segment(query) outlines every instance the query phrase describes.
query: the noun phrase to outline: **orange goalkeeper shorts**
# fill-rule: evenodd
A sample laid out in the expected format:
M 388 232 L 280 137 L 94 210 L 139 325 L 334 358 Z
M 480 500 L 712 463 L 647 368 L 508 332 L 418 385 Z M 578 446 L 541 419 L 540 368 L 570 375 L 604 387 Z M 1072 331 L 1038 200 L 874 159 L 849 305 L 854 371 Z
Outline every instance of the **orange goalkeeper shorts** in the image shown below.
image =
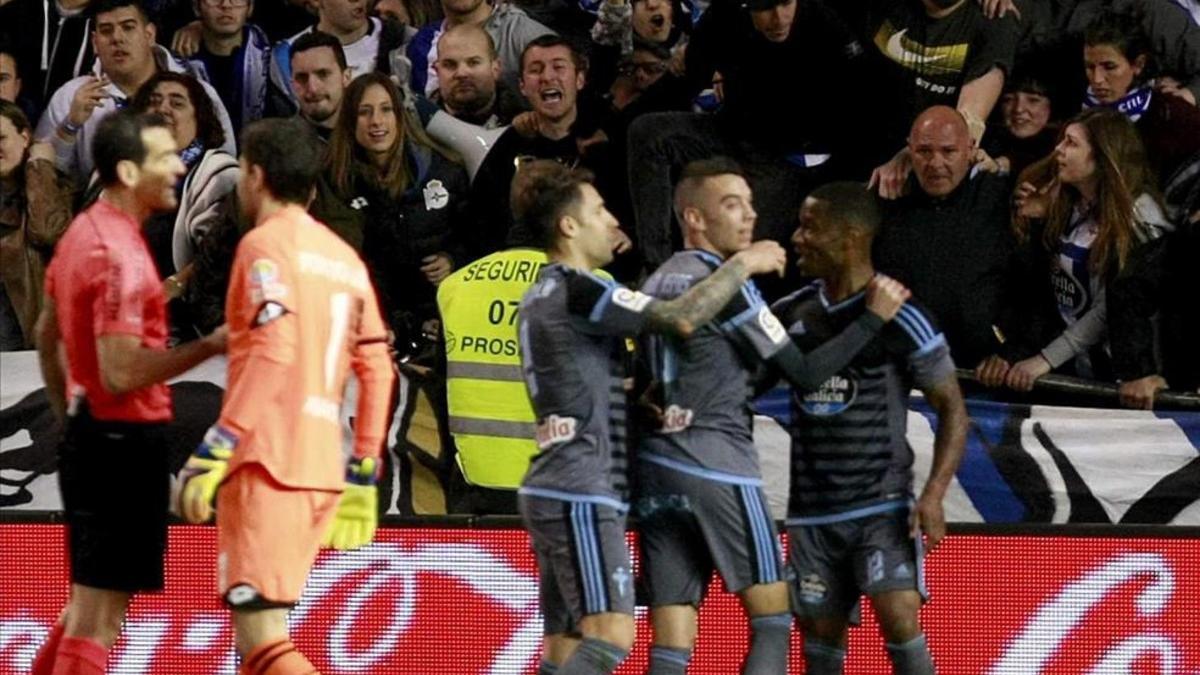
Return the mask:
M 222 483 L 217 495 L 218 557 L 218 590 L 230 606 L 255 608 L 292 605 L 299 601 L 307 576 L 317 556 L 323 536 L 331 525 L 340 496 L 339 492 L 290 488 L 277 482 L 262 465 L 250 463 L 241 466 Z

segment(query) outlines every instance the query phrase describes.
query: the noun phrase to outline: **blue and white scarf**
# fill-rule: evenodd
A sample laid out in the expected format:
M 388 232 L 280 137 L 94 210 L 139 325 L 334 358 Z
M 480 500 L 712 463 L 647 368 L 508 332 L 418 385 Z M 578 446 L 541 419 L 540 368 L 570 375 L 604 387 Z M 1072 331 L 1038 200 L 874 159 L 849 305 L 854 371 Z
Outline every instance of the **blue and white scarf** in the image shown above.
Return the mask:
M 180 157 L 186 168 L 190 171 L 191 169 L 202 156 L 205 152 L 205 148 L 201 140 L 197 138 L 192 141 L 188 146 L 179 152 Z
M 1108 107 L 1116 110 L 1126 116 L 1132 122 L 1137 122 L 1148 110 L 1152 99 L 1153 89 L 1150 83 L 1148 83 L 1133 89 L 1120 99 L 1110 104 L 1101 103 L 1094 95 L 1090 87 L 1087 91 L 1084 98 L 1083 109 L 1088 109 L 1098 107 Z

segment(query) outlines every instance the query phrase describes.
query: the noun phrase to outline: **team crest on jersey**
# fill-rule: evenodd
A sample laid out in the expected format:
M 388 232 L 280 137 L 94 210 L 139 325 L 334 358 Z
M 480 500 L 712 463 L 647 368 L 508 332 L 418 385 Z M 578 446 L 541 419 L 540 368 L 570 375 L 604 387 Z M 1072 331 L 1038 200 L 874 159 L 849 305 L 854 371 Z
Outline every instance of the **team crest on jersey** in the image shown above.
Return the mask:
M 782 325 L 768 307 L 764 306 L 760 311 L 757 318 L 759 325 L 773 344 L 780 344 L 786 339 L 786 331 Z
M 436 178 L 427 182 L 423 189 L 423 195 L 426 210 L 437 210 L 446 206 L 449 200 L 449 194 L 441 181 Z
M 825 600 L 829 591 L 828 586 L 824 580 L 818 575 L 814 573 L 804 575 L 800 580 L 799 585 L 799 594 L 802 601 L 808 604 L 819 604 Z
M 619 565 L 612 573 L 611 577 L 616 586 L 618 593 L 621 597 L 626 597 L 631 589 L 632 574 L 624 567 Z
M 850 407 L 853 403 L 857 394 L 857 382 L 852 378 L 839 375 L 835 375 L 824 382 L 819 389 L 804 395 L 800 400 L 800 407 L 803 412 L 811 416 L 826 417 L 838 415 Z
M 550 415 L 537 425 L 535 438 L 539 448 L 543 450 L 553 445 L 573 440 L 576 436 L 577 420 L 572 417 L 562 417 L 555 415 Z
M 279 280 L 279 269 L 275 262 L 266 258 L 259 258 L 251 263 L 249 276 L 250 280 L 250 288 L 251 304 L 257 305 L 267 301 L 278 301 L 284 299 L 287 294 L 287 289 Z
M 625 288 L 617 288 L 612 295 L 612 300 L 614 304 L 634 312 L 641 312 L 652 299 L 651 297 L 640 292 Z

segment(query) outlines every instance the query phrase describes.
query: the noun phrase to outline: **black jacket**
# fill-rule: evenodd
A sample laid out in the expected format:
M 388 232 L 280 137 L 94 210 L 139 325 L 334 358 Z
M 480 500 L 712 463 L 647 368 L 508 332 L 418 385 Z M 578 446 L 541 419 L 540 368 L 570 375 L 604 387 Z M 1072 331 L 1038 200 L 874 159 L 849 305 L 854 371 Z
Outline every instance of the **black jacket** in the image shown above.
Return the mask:
M 1010 292 L 1014 247 L 1009 215 L 1010 181 L 992 174 L 980 173 L 964 180 L 957 190 L 942 200 L 933 200 L 912 180 L 910 193 L 887 206 L 883 223 L 874 241 L 873 256 L 878 270 L 899 280 L 911 289 L 914 297 L 932 312 L 946 336 L 956 363 L 963 367 L 972 367 L 982 359 L 997 352 L 1000 346 L 992 327 L 1002 323 L 1002 312 Z
M 309 209 L 314 217 L 324 223 L 362 254 L 374 281 L 384 315 L 398 335 L 437 315 L 436 289 L 420 270 L 424 257 L 441 252 L 449 253 L 457 269 L 469 261 L 466 252 L 468 179 L 464 169 L 436 151 L 411 143 L 406 143 L 415 179 L 399 200 L 394 200 L 360 176 L 353 181 L 353 195 L 338 195 L 327 175 L 318 181 L 317 196 Z

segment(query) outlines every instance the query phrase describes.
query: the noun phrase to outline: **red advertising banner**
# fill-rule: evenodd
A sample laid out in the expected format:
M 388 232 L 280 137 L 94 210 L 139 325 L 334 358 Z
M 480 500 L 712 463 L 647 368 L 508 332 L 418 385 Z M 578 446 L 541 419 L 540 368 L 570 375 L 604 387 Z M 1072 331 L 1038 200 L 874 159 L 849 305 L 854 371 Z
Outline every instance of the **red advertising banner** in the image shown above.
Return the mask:
M 939 672 L 990 675 L 1079 674 L 1194 675 L 1200 671 L 1200 544 L 1194 540 L 989 536 L 951 536 L 928 559 L 927 575 L 933 599 L 921 614 Z M 525 533 L 516 530 L 392 528 L 381 530 L 375 544 L 358 552 L 322 554 L 291 620 L 296 642 L 324 673 L 533 673 L 538 662 L 541 632 L 535 566 Z M 110 655 L 110 673 L 234 673 L 236 664 L 227 613 L 215 596 L 215 529 L 208 527 L 172 527 L 166 592 L 136 599 L 121 640 Z M 0 524 L 0 673 L 23 673 L 65 601 L 68 587 L 62 527 L 53 525 Z M 737 673 L 747 638 L 744 619 L 735 599 L 715 585 L 701 613 L 700 640 L 690 673 Z M 847 673 L 890 673 L 875 621 L 867 610 L 863 626 L 852 631 Z M 639 608 L 637 646 L 619 673 L 641 673 L 646 667 L 649 631 L 644 610 Z M 803 672 L 799 635 L 793 641 L 793 672 Z

